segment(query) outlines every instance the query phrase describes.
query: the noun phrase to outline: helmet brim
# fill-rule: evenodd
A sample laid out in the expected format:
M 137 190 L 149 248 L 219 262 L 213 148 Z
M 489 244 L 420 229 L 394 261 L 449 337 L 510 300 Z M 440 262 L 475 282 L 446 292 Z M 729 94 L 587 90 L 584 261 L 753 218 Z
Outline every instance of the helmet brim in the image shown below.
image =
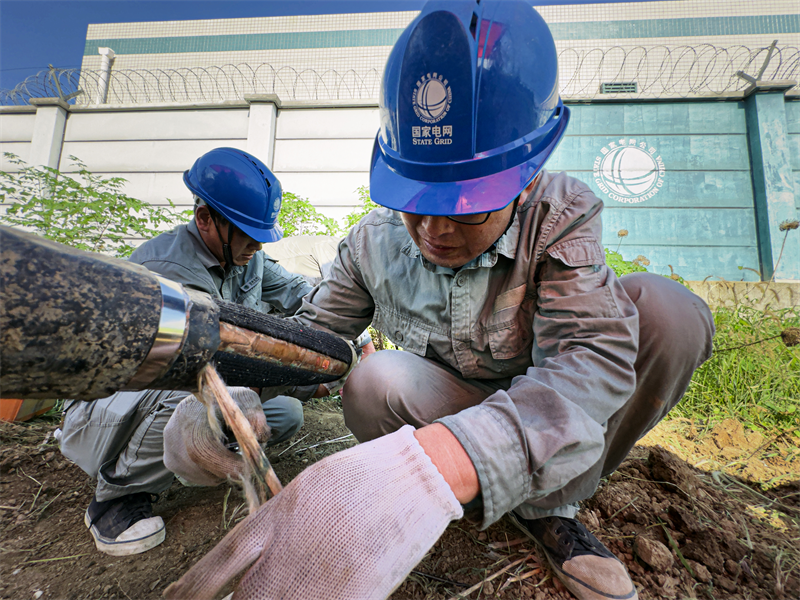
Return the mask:
M 283 231 L 277 224 L 271 228 L 267 229 L 259 229 L 240 223 L 235 223 L 235 226 L 248 236 L 257 242 L 262 243 L 266 243 L 275 242 L 283 238 Z
M 502 209 L 513 201 L 539 172 L 562 138 L 569 120 L 567 111 L 566 118 L 562 119 L 549 144 L 540 152 L 521 164 L 496 173 L 477 178 L 451 182 L 429 182 L 410 179 L 400 174 L 387 164 L 380 149 L 377 137 L 373 150 L 370 178 L 370 195 L 372 200 L 382 206 L 402 212 L 438 216 L 451 216 L 490 212 Z

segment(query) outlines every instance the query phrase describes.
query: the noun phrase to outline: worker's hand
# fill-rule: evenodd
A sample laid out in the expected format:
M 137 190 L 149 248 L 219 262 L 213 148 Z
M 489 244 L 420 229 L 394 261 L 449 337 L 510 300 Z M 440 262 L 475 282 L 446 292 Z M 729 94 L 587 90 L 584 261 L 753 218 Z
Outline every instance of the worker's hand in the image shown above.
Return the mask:
M 386 598 L 404 579 L 441 535 L 450 521 L 463 515 L 462 509 L 450 488 L 417 441 L 412 426 L 405 426 L 397 432 L 334 454 L 307 468 L 277 495 L 240 523 L 207 555 L 163 593 L 169 599 L 212 599 L 230 579 L 254 562 L 254 566 L 245 574 L 234 595 L 235 600 L 274 598 L 305 600 L 354 600 Z
M 185 482 L 193 485 L 208 486 L 218 485 L 229 478 L 236 480 L 240 478 L 244 468 L 244 462 L 241 456 L 227 447 L 228 440 L 222 432 L 223 422 L 220 409 L 216 407 L 214 417 L 218 423 L 216 428 L 210 424 L 206 406 L 193 396 L 189 396 L 179 404 L 164 429 L 164 462 L 166 467 Z M 252 427 L 259 442 L 264 443 L 268 440 L 270 433 L 258 394 L 248 387 L 231 387 L 227 389 Z

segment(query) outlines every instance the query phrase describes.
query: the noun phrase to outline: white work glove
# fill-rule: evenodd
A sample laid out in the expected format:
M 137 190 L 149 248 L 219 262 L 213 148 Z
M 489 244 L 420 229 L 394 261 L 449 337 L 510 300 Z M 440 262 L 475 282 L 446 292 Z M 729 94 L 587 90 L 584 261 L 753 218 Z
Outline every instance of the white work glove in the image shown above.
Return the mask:
M 180 402 L 167 424 L 163 432 L 165 466 L 184 482 L 192 485 L 205 486 L 215 486 L 229 479 L 239 480 L 244 470 L 244 460 L 240 455 L 227 448 L 226 441 L 210 426 L 207 407 L 194 396 L 189 396 Z M 252 427 L 258 441 L 264 443 L 268 440 L 270 433 L 258 393 L 246 387 L 229 387 L 228 391 Z M 215 407 L 215 416 L 221 432 L 223 424 L 220 408 Z
M 245 574 L 234 594 L 234 600 L 276 599 L 291 600 L 358 600 L 386 598 L 396 589 L 442 534 L 449 523 L 463 515 L 462 508 L 450 488 L 415 438 L 413 426 L 405 426 L 397 432 L 334 454 L 308 467 L 278 494 L 241 522 L 212 550 L 164 593 L 167 599 L 212 599 L 227 582 L 255 561 L 254 566 Z

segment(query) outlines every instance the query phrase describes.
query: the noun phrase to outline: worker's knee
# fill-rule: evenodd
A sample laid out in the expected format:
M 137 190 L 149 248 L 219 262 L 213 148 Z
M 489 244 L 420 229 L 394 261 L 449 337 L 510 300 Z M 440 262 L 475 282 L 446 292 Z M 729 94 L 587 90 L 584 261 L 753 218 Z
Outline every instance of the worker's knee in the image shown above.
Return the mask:
M 271 430 L 271 435 L 269 441 L 269 445 L 273 445 L 286 440 L 293 436 L 303 426 L 304 420 L 302 403 L 295 398 L 287 396 L 278 396 L 262 403 L 267 422 Z
M 412 363 L 420 358 L 407 352 L 384 350 L 370 355 L 357 366 L 350 375 L 342 391 L 342 404 L 345 423 L 359 441 L 367 441 L 395 431 L 406 422 L 397 415 L 405 412 L 399 407 L 407 389 L 414 385 L 416 380 L 412 368 Z
M 624 276 L 620 280 L 627 293 L 635 304 L 639 313 L 640 341 L 640 358 L 644 358 L 646 353 L 659 354 L 678 355 L 688 358 L 687 362 L 695 368 L 707 360 L 711 353 L 714 330 L 713 316 L 705 302 L 687 288 L 679 283 L 663 276 L 647 273 L 637 273 Z

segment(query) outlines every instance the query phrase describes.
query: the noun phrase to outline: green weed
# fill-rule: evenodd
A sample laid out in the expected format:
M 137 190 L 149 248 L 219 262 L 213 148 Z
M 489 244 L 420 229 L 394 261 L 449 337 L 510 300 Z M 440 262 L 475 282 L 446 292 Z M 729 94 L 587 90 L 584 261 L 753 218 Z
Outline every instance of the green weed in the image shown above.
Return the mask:
M 778 335 L 787 328 L 800 326 L 800 307 L 762 311 L 746 305 L 740 305 L 733 308 L 719 308 L 713 313 L 717 332 L 714 339 L 714 355 L 696 371 L 685 396 L 670 415 L 675 417 L 714 422 L 729 418 L 733 418 L 752 428 L 766 430 L 797 430 L 800 425 L 800 346 L 787 347 Z M 762 343 L 752 344 L 768 338 L 773 338 Z

